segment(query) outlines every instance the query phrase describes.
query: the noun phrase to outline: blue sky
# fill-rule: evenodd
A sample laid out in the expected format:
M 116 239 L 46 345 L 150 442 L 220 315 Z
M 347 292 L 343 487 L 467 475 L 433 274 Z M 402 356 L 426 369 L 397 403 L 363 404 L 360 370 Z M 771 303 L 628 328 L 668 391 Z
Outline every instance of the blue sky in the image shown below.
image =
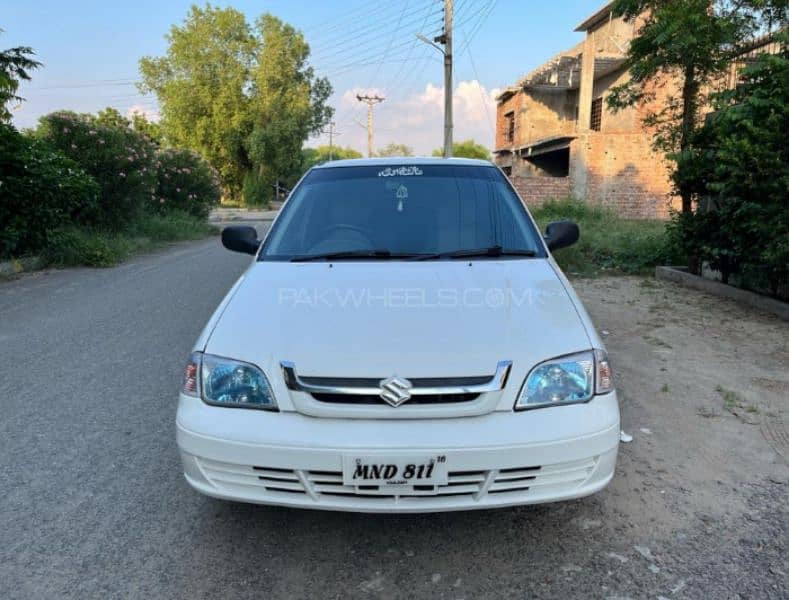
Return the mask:
M 421 155 L 442 144 L 443 67 L 441 53 L 415 39 L 415 33 L 421 31 L 431 38 L 440 28 L 441 0 L 350 0 L 332 2 L 313 0 L 236 0 L 232 2 L 213 2 L 219 6 L 232 6 L 244 12 L 250 21 L 263 12 L 270 12 L 302 30 L 313 50 L 312 63 L 319 74 L 329 77 L 335 91 L 330 102 L 336 108 L 337 142 L 363 151 L 366 147 L 366 108 L 355 99 L 356 91 L 374 91 L 388 98 L 375 111 L 375 147 L 392 142 L 405 143 Z M 111 105 L 124 112 L 137 109 L 155 116 L 158 108 L 154 97 L 140 95 L 134 85 L 139 57 L 162 54 L 166 51 L 165 35 L 172 24 L 181 23 L 192 2 L 176 0 L 121 2 L 89 0 L 0 0 L 0 49 L 18 45 L 32 45 L 45 67 L 33 73 L 34 79 L 20 91 L 28 101 L 13 113 L 17 127 L 33 127 L 39 116 L 60 108 L 89 112 Z M 579 42 L 583 37 L 572 29 L 603 4 L 603 0 L 455 0 L 455 139 L 473 137 L 491 147 L 496 110 L 491 96 L 558 52 Z M 326 141 L 321 138 L 310 140 L 310 146 Z

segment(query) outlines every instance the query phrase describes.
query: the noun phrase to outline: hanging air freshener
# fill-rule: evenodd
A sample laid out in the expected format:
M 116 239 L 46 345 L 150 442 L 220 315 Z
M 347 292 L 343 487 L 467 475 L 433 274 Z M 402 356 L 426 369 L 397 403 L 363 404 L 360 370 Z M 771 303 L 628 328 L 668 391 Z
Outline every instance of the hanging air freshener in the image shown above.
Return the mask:
M 404 185 L 400 185 L 397 190 L 396 195 L 398 199 L 398 204 L 397 208 L 398 212 L 403 212 L 403 200 L 408 198 L 408 190 Z

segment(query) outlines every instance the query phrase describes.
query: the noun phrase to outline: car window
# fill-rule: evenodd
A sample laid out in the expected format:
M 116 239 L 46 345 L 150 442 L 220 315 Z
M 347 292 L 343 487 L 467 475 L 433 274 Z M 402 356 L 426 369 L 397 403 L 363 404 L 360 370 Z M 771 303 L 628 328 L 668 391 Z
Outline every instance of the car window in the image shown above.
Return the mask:
M 296 188 L 268 237 L 260 255 L 260 260 L 283 260 L 326 253 L 375 251 L 396 254 L 433 254 L 498 246 L 504 249 L 530 251 L 543 257 L 543 248 L 520 200 L 497 169 L 483 166 L 404 165 L 341 167 L 312 170 Z

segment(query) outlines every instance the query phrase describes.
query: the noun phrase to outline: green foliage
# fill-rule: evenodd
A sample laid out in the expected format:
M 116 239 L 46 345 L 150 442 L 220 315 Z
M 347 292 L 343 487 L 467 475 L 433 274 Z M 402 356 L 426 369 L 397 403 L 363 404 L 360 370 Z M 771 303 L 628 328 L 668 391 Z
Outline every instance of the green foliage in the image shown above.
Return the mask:
M 178 210 L 204 220 L 208 217 L 211 208 L 219 204 L 221 192 L 218 176 L 209 164 L 193 151 L 178 149 L 165 149 L 158 152 L 158 190 L 156 198 L 152 199 L 153 209 L 159 212 Z
M 671 263 L 673 258 L 666 243 L 664 222 L 653 220 L 626 220 L 619 217 L 612 211 L 572 199 L 550 200 L 530 211 L 543 231 L 549 222 L 567 219 L 578 224 L 581 232 L 579 241 L 575 245 L 556 251 L 554 255 L 563 270 L 571 274 L 593 275 L 605 270 L 627 273 L 647 273 L 657 265 Z
M 11 102 L 19 103 L 25 100 L 16 94 L 20 81 L 30 81 L 29 71 L 41 67 L 41 63 L 31 58 L 35 53 L 32 48 L 25 46 L 20 46 L 0 51 L 0 123 L 10 121 L 11 115 L 8 106 Z M 0 34 L 4 30 L 0 29 Z
M 162 145 L 164 141 L 163 133 L 160 125 L 155 122 L 149 121 L 146 116 L 142 113 L 134 111 L 131 116 L 131 123 L 133 130 L 148 138 L 152 142 L 158 146 Z
M 481 144 L 476 143 L 473 139 L 468 139 L 461 142 L 454 142 L 453 145 L 452 155 L 455 157 L 461 157 L 485 160 L 490 160 L 490 152 L 488 148 Z M 443 148 L 437 148 L 431 153 L 435 157 L 439 157 L 443 156 Z
M 125 233 L 127 237 L 136 240 L 138 244 L 148 245 L 176 241 L 183 241 L 197 239 L 218 233 L 218 229 L 213 225 L 207 223 L 205 219 L 188 212 L 176 209 L 172 209 L 164 214 L 148 214 L 137 220 L 130 225 Z
M 250 207 L 267 207 L 270 201 L 274 196 L 274 191 L 272 186 L 263 178 L 254 172 L 249 172 L 244 176 L 243 187 L 243 195 L 244 205 Z
M 245 145 L 250 160 L 263 184 L 268 184 L 270 198 L 277 179 L 286 179 L 288 175 L 300 169 L 303 143 L 312 134 L 317 133 L 330 118 L 333 111 L 324 104 L 332 90 L 327 80 L 315 77 L 312 67 L 308 66 L 309 48 L 302 35 L 291 26 L 269 14 L 264 14 L 256 21 L 255 32 L 258 43 L 252 75 L 252 95 L 251 100 L 252 128 Z
M 93 214 L 98 202 L 99 187 L 76 163 L 39 140 L 34 140 L 20 134 L 11 126 L 0 124 L 0 257 L 18 256 L 37 252 L 48 243 L 52 230 L 63 223 L 80 220 L 87 214 Z
M 134 243 L 126 237 L 116 232 L 110 233 L 71 226 L 56 230 L 52 234 L 50 242 L 43 250 L 42 255 L 45 264 L 55 267 L 85 266 L 98 267 L 108 267 L 116 265 L 129 257 L 136 248 Z
M 50 242 L 41 254 L 46 264 L 56 267 L 86 266 L 97 267 L 110 267 L 124 261 L 136 252 L 152 250 L 167 242 L 197 239 L 217 233 L 216 228 L 193 216 L 179 211 L 174 211 L 161 215 L 143 215 L 120 232 L 94 228 L 66 226 L 53 232 Z
M 170 143 L 198 151 L 218 170 L 224 184 L 233 195 L 239 191 L 243 175 L 251 166 L 244 150 L 244 141 L 250 130 L 249 100 L 245 92 L 249 85 L 249 71 L 252 65 L 256 44 L 243 14 L 233 8 L 221 9 L 207 5 L 203 8 L 192 6 L 182 27 L 173 25 L 168 36 L 168 49 L 165 57 L 145 57 L 140 60 L 141 90 L 157 94 L 162 114 L 162 127 Z
M 308 63 L 309 47 L 300 33 L 275 17 L 264 13 L 251 28 L 241 12 L 231 8 L 222 9 L 207 5 L 202 8 L 193 5 L 182 26 L 173 26 L 168 37 L 169 44 L 166 57 L 141 59 L 142 91 L 156 93 L 162 110 L 162 130 L 169 143 L 198 151 L 216 168 L 229 195 L 238 196 L 248 173 L 254 170 L 261 181 L 260 190 L 300 169 L 302 143 L 329 121 L 332 111 L 326 104 L 332 88 L 326 79 L 316 77 Z
M 362 158 L 362 154 L 350 147 L 341 147 L 335 146 L 330 149 L 329 145 L 325 145 L 315 148 L 306 147 L 302 149 L 302 170 L 305 171 L 314 166 L 330 160 L 353 159 Z
M 94 122 L 99 125 L 124 129 L 131 127 L 131 121 L 124 116 L 116 109 L 112 107 L 106 107 L 106 108 L 98 112 L 95 117 Z
M 742 72 L 743 82 L 737 89 L 718 94 L 715 99 L 718 110 L 706 122 L 694 140 L 694 151 L 681 156 L 678 173 L 702 200 L 696 212 L 683 217 L 675 216 L 672 225 L 673 239 L 689 261 L 689 266 L 697 273 L 704 262 L 721 272 L 724 282 L 737 273 L 740 284 L 778 294 L 780 287 L 789 284 L 789 203 L 786 198 L 789 187 L 789 147 L 785 139 L 789 126 L 789 36 L 782 34 L 783 48 L 779 55 L 762 54 L 756 63 Z
M 56 112 L 41 118 L 38 135 L 73 160 L 99 184 L 101 191 L 99 205 L 92 215 L 86 215 L 84 222 L 119 230 L 140 214 L 144 207 L 156 197 L 157 187 L 157 169 L 154 145 L 145 138 L 127 127 L 101 125 L 96 117 L 66 112 Z
M 413 156 L 413 149 L 405 144 L 390 143 L 386 146 L 378 150 L 375 154 L 375 156 L 384 157 L 409 157 Z

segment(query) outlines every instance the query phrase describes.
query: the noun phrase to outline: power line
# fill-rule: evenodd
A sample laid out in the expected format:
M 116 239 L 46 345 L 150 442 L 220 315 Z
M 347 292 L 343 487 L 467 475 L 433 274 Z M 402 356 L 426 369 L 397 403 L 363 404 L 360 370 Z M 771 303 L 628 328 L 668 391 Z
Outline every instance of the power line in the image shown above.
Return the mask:
M 472 67 L 482 103 L 491 132 L 495 135 L 495 127 L 491 118 L 488 107 L 487 102 L 482 90 L 482 86 L 480 80 L 472 55 L 470 46 L 467 46 L 467 51 Z
M 374 75 L 373 82 L 374 84 L 376 82 L 378 75 L 382 66 L 387 53 L 391 50 L 392 43 L 396 36 L 397 29 L 400 25 L 404 14 L 408 6 L 408 0 L 406 0 L 403 6 L 403 9 L 401 13 L 396 26 L 392 33 L 386 50 L 381 54 L 381 58 Z
M 334 45 L 333 47 L 327 47 L 328 52 L 316 47 L 315 54 L 316 57 L 325 61 L 348 54 L 358 55 L 359 52 L 365 51 L 369 51 L 374 48 L 383 48 L 386 44 L 385 40 L 381 40 L 381 33 L 380 28 L 372 28 L 368 34 L 354 36 L 352 35 Z M 408 20 L 400 24 L 394 31 L 396 32 L 405 29 L 412 30 L 415 23 L 419 22 L 420 18 Z
M 394 16 L 399 8 L 395 3 L 389 6 L 394 9 L 389 16 L 385 13 L 377 13 L 373 21 L 363 22 L 357 26 L 348 29 L 344 29 L 336 35 L 321 38 L 320 36 L 313 38 L 313 42 L 311 45 L 317 49 L 327 48 L 338 45 L 339 41 L 346 42 L 352 42 L 363 37 L 375 36 L 380 37 L 383 30 L 387 29 L 387 25 L 381 25 L 389 18 Z M 405 13 L 403 13 L 403 18 L 408 19 L 422 11 L 422 7 Z M 436 10 L 436 15 L 440 12 Z

